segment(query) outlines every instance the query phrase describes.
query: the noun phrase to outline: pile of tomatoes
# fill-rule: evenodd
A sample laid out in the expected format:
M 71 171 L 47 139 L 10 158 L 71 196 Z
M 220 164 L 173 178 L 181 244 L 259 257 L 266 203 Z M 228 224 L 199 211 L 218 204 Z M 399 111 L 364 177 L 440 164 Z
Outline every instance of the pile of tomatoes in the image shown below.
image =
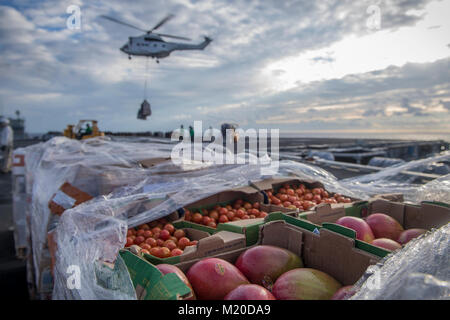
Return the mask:
M 193 213 L 189 210 L 185 208 L 185 220 L 204 225 L 215 229 L 219 223 L 225 223 L 233 221 L 243 220 L 247 219 L 264 218 L 268 215 L 268 213 L 260 210 L 260 203 L 258 202 L 253 203 L 247 202 L 241 199 L 238 199 L 231 205 L 222 206 L 218 205 L 208 210 L 202 209 L 202 213 L 198 212 Z
M 294 185 L 285 184 L 275 193 L 273 189 L 265 191 L 269 198 L 269 203 L 276 205 L 281 206 L 295 210 L 296 209 L 303 210 L 308 210 L 321 203 L 327 203 L 331 204 L 338 203 L 348 203 L 352 202 L 350 198 L 345 197 L 337 193 L 331 196 L 324 188 L 318 188 L 308 189 L 304 184 Z
M 127 242 L 125 247 L 129 247 L 133 245 L 139 245 L 141 254 L 146 253 L 161 258 L 166 258 L 181 255 L 185 247 L 195 245 L 197 244 L 198 240 L 191 241 L 186 235 L 184 230 L 176 228 L 164 218 L 139 226 L 136 228 L 130 228 L 127 232 Z

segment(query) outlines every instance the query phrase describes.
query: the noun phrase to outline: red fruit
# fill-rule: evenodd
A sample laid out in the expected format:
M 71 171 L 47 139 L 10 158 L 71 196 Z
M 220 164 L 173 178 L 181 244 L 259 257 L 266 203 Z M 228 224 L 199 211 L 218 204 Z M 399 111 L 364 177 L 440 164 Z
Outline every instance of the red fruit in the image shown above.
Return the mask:
M 150 252 L 146 249 L 143 249 L 139 252 L 143 255 L 144 254 L 150 254 Z
M 272 293 L 263 287 L 258 285 L 252 284 L 245 284 L 237 287 L 231 291 L 225 296 L 224 300 L 276 300 Z
M 323 189 L 321 188 L 313 188 L 312 191 L 313 195 L 319 195 L 321 194 Z
M 185 300 L 194 300 L 196 299 L 195 294 L 191 285 L 188 279 L 184 273 L 177 267 L 173 265 L 167 264 L 159 264 L 155 267 L 164 275 L 171 273 L 175 273 L 191 290 L 192 294 L 192 298 Z
M 154 247 L 150 249 L 149 254 L 150 254 L 156 257 L 159 257 L 160 247 Z
M 321 194 L 322 198 L 325 198 L 323 199 L 328 198 L 329 198 L 329 193 L 327 191 L 323 191 Z
M 210 221 L 207 225 L 208 227 L 215 228 L 217 227 L 217 225 L 214 221 Z
M 289 202 L 293 203 L 298 200 L 298 198 L 294 196 L 289 196 L 288 199 Z
M 190 268 L 186 275 L 194 290 L 199 300 L 222 300 L 227 294 L 240 285 L 249 283 L 245 276 L 232 264 L 224 260 L 216 258 L 207 258 L 199 261 Z
M 171 240 L 176 244 L 178 243 L 178 239 L 176 237 L 172 236 L 168 239 Z
M 176 248 L 171 251 L 171 256 L 178 256 L 182 254 L 183 254 L 183 250 L 179 249 L 180 248 Z
M 220 224 L 221 223 L 225 223 L 230 221 L 229 220 L 227 216 L 225 215 L 221 215 L 219 219 Z
M 129 229 L 127 232 L 127 237 L 131 236 L 136 234 L 136 231 L 133 229 Z
M 280 205 L 281 204 L 281 200 L 275 197 L 272 198 L 272 203 L 275 205 Z
M 299 196 L 303 195 L 303 189 L 299 188 L 295 190 L 296 194 Z
M 311 193 L 306 193 L 304 196 L 304 200 L 309 200 L 309 201 L 313 199 L 313 194 Z
M 226 214 L 226 218 L 227 216 L 228 220 L 232 220 L 234 218 L 235 214 L 234 212 L 230 211 Z
M 374 240 L 374 236 L 370 227 L 364 220 L 356 217 L 350 216 L 344 216 L 337 220 L 336 223 L 345 227 L 352 229 L 356 231 L 356 238 L 363 241 L 370 243 Z
M 185 212 L 184 219 L 186 221 L 191 221 L 192 219 L 192 214 L 187 212 Z
M 248 216 L 247 214 L 243 216 L 242 219 L 250 219 L 249 214 Z
M 272 294 L 279 300 L 330 300 L 332 297 L 341 286 L 339 282 L 327 274 L 321 271 L 309 268 L 298 268 L 287 272 L 280 276 L 275 283 L 272 290 Z
M 194 241 L 190 241 L 188 245 L 189 246 L 193 246 L 197 245 L 198 241 L 199 240 L 192 240 Z
M 169 231 L 165 229 L 164 229 L 162 230 L 161 231 L 159 237 L 160 239 L 164 240 L 164 241 L 169 239 L 170 237 L 171 236 Z
M 205 225 L 209 225 L 207 224 L 213 220 L 208 216 L 203 216 L 202 220 L 202 224 Z
M 321 196 L 322 195 L 317 194 L 315 196 L 314 194 L 313 200 L 317 201 L 317 203 L 320 203 L 322 199 Z
M 381 213 L 376 213 L 369 215 L 366 219 L 367 224 L 370 226 L 375 237 L 376 238 L 387 238 L 396 241 L 404 230 L 402 226 L 393 218 L 385 214 Z
M 159 237 L 156 241 L 156 243 L 158 247 L 162 247 L 164 244 L 164 240 L 160 238 Z
M 279 197 L 279 198 L 282 202 L 287 201 L 288 201 L 289 196 L 286 194 L 281 194 Z
M 192 221 L 196 223 L 200 223 L 199 224 L 202 222 L 203 216 L 199 213 L 195 213 L 192 217 Z
M 258 209 L 258 211 L 260 207 L 260 203 L 258 202 L 254 202 L 256 203 L 252 203 L 254 204 L 252 205 L 254 209 Z
M 423 229 L 415 228 L 413 229 L 408 229 L 402 232 L 399 237 L 397 241 L 398 242 L 403 245 L 404 245 L 412 239 L 417 237 L 421 235 L 422 234 L 427 232 L 427 230 Z
M 216 210 L 212 210 L 209 214 L 209 217 L 213 219 L 215 221 L 219 219 L 219 214 Z
M 134 240 L 134 244 L 138 245 L 145 241 L 145 238 L 142 236 L 137 236 Z
M 183 250 L 184 250 L 185 247 L 189 245 L 190 241 L 188 238 L 184 237 L 183 237 L 178 240 L 178 247 Z
M 219 214 L 222 215 L 226 215 L 228 213 L 228 209 L 224 208 L 220 208 L 219 210 Z
M 283 202 L 283 206 L 286 207 L 288 207 L 292 205 L 292 203 L 288 201 L 284 201 L 286 202 Z
M 152 231 L 148 230 L 146 230 L 143 235 L 145 239 L 146 238 L 152 237 L 153 234 Z
M 170 249 L 166 247 L 162 247 L 159 252 L 160 254 L 160 258 L 165 258 L 170 257 L 171 250 Z
M 259 216 L 259 218 L 265 218 L 268 214 L 265 212 L 261 212 Z
M 145 230 L 149 230 L 150 228 L 148 224 L 143 224 L 141 225 L 137 228 Z
M 346 286 L 342 287 L 337 291 L 336 292 L 331 299 L 332 300 L 346 300 L 352 296 L 356 293 L 356 288 L 355 290 L 354 286 L 350 285 L 351 286 Z
M 370 243 L 373 245 L 384 248 L 391 251 L 394 251 L 401 248 L 401 245 L 395 241 L 387 238 L 379 238 L 374 240 Z
M 178 239 L 179 239 L 185 236 L 185 231 L 181 229 L 179 229 L 175 231 L 173 235 Z
M 244 204 L 244 208 L 247 210 L 252 209 L 252 204 L 248 203 L 250 202 L 245 202 Z
M 169 223 L 165 225 L 164 228 L 165 230 L 170 231 L 168 232 L 172 235 L 174 233 L 175 229 L 175 227 L 170 223 Z
M 236 211 L 236 215 L 237 217 L 242 218 L 245 214 L 246 213 L 242 210 L 240 209 Z
M 146 230 L 140 229 L 136 232 L 136 236 L 144 236 L 145 231 Z
M 156 247 L 157 245 L 157 241 L 153 238 L 148 238 L 145 240 L 146 241 L 144 242 L 152 247 Z
M 163 246 L 168 248 L 171 251 L 176 248 L 177 248 L 177 245 L 171 240 L 166 240 L 163 245 Z
M 240 255 L 235 264 L 238 269 L 246 276 L 251 283 L 261 285 L 270 290 L 279 276 L 290 270 L 303 267 L 303 263 L 300 257 L 289 250 L 274 246 L 268 245 L 259 245 L 245 251 Z
M 155 227 L 151 230 L 153 234 L 160 233 L 161 232 L 161 228 L 157 227 Z
M 134 243 L 134 239 L 130 237 L 127 237 L 127 241 L 125 246 L 127 247 L 133 245 Z
M 144 242 L 145 243 L 143 243 L 139 246 L 143 249 L 146 249 L 148 252 L 152 247 Z

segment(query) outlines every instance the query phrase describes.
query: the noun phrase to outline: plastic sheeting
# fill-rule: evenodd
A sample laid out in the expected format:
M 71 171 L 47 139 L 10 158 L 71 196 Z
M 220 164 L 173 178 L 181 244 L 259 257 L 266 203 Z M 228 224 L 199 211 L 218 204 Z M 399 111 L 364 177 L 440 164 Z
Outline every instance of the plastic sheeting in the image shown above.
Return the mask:
M 390 254 L 377 264 L 368 268 L 365 274 L 356 284 L 357 293 L 349 299 L 354 300 L 400 300 L 412 299 L 417 300 L 450 299 L 450 223 L 438 229 L 410 241 L 403 249 Z
M 341 185 L 353 191 L 358 193 L 370 195 L 390 193 L 403 193 L 406 201 L 417 203 L 419 198 L 421 201 L 426 200 L 431 200 L 449 203 L 450 199 L 449 195 L 450 189 L 450 175 L 446 175 L 425 184 L 421 183 L 420 177 L 411 174 L 405 173 L 405 171 L 424 172 L 432 165 L 436 163 L 450 161 L 450 150 L 440 155 L 429 158 L 408 162 L 402 165 L 391 167 L 375 173 L 342 180 L 340 182 Z

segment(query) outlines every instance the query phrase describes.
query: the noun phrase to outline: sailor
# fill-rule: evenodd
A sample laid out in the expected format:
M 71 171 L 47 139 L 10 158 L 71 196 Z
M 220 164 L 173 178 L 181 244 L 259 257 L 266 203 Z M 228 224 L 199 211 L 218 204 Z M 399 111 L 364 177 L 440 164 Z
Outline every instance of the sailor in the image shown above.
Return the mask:
M 86 125 L 86 127 L 84 135 L 91 135 L 92 133 L 92 129 L 89 124 L 88 122 Z
M 4 117 L 0 117 L 0 149 L 2 158 L 0 158 L 0 170 L 4 173 L 8 173 L 11 169 L 12 162 L 13 142 L 13 132 L 9 124 L 9 120 Z

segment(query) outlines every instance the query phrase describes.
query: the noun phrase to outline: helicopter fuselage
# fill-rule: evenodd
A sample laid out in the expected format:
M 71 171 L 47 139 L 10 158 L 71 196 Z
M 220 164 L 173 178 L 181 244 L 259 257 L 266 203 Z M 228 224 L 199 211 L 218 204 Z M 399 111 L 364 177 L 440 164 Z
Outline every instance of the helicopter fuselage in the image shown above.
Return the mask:
M 159 59 L 164 58 L 170 55 L 170 53 L 176 50 L 203 50 L 212 40 L 206 37 L 202 43 L 195 45 L 184 43 L 165 42 L 161 37 L 153 34 L 146 34 L 141 36 L 135 37 L 130 37 L 128 42 L 119 49 L 130 56 L 145 56 Z

